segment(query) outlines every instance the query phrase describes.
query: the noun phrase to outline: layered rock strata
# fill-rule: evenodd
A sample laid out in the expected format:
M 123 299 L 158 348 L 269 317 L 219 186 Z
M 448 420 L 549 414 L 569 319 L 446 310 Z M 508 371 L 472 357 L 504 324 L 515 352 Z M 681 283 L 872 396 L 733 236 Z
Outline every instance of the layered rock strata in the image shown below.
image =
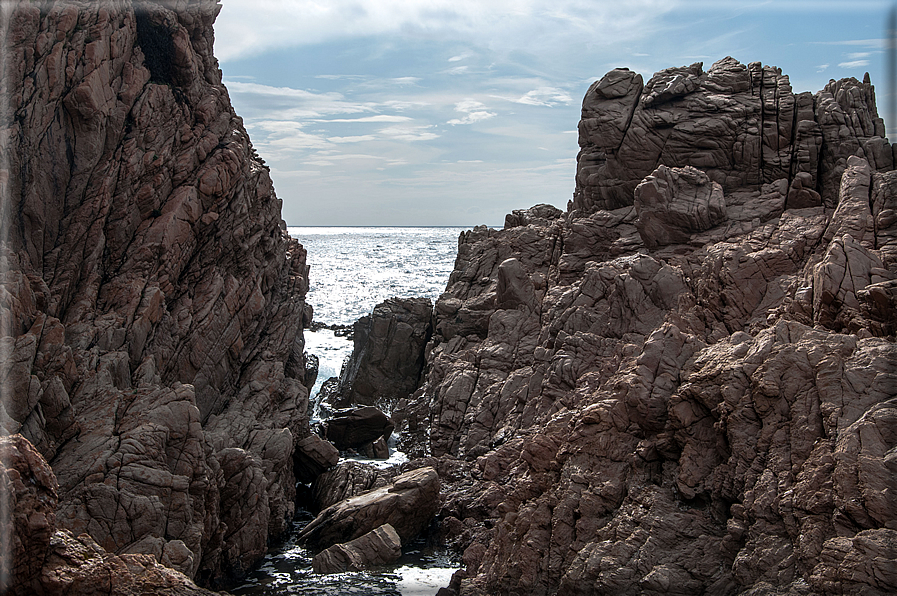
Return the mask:
M 705 72 L 700 65 L 661 71 L 645 84 L 633 73 L 616 69 L 590 88 L 584 100 L 576 194 L 566 214 L 538 208 L 509 215 L 504 231 L 478 227 L 462 235 L 455 270 L 434 309 L 435 329 L 422 387 L 403 404 L 402 445 L 412 454 L 429 455 L 452 473 L 443 476 L 440 534 L 463 551 L 464 570 L 452 584 L 459 593 L 592 594 L 887 594 L 897 591 L 897 471 L 896 467 L 897 366 L 894 237 L 895 171 L 868 79 L 832 82 L 819 94 L 794 94 L 780 70 L 726 58 Z
M 267 168 L 256 154 L 238 116 L 233 111 L 214 56 L 212 24 L 220 8 L 214 0 L 113 2 L 3 2 L 3 89 L 0 174 L 4 208 L 0 358 L 5 390 L 0 420 L 4 432 L 23 434 L 51 464 L 59 482 L 57 524 L 77 535 L 84 533 L 112 555 L 144 553 L 205 583 L 245 570 L 266 550 L 268 541 L 284 531 L 295 507 L 294 456 L 312 473 L 328 466 L 334 454 L 307 437 L 307 379 L 302 329 L 312 316 L 304 301 L 308 271 L 303 247 L 287 236 Z

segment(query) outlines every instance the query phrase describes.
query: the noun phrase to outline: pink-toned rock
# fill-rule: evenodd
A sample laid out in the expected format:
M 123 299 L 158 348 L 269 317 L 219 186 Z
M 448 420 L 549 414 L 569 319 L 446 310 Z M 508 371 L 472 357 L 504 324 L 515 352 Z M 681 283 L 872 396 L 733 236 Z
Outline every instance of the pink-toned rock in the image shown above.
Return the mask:
M 213 23 L 221 7 L 211 0 L 188 3 L 62 3 L 40 9 L 30 2 L 10 3 L 2 76 L 9 94 L 3 110 L 4 197 L 14 197 L 6 212 L 17 219 L 5 226 L 2 311 L 5 335 L 0 340 L 0 371 L 12 391 L 0 409 L 0 425 L 7 433 L 21 432 L 52 463 L 59 480 L 59 525 L 79 536 L 83 531 L 109 552 L 147 554 L 208 584 L 245 569 L 264 552 L 268 541 L 286 530 L 294 509 L 296 478 L 292 465 L 301 440 L 309 436 L 303 326 L 310 314 L 304 302 L 309 277 L 303 247 L 285 233 L 271 179 L 230 104 L 213 51 Z
M 868 81 L 835 81 L 817 96 L 794 94 L 779 69 L 723 59 L 705 73 L 700 65 L 663 70 L 637 92 L 625 71 L 607 75 L 613 98 L 588 93 L 583 124 L 576 193 L 565 217 L 509 217 L 504 231 L 477 228 L 461 236 L 455 270 L 435 309 L 435 330 L 423 384 L 404 406 L 399 435 L 407 452 L 433 455 L 443 475 L 439 533 L 461 554 L 465 568 L 445 591 L 470 596 L 485 594 L 883 594 L 895 591 L 893 529 L 897 523 L 894 480 L 895 294 L 895 176 Z M 666 198 L 652 228 L 635 186 L 654 171 L 640 193 Z M 682 210 L 675 209 L 674 176 L 690 178 Z M 621 106 L 638 101 L 620 136 Z M 607 129 L 607 147 L 589 130 Z M 585 113 L 613 99 L 606 114 Z
M 664 245 L 686 243 L 692 233 L 705 231 L 723 222 L 726 218 L 726 208 L 722 188 L 718 183 L 713 182 L 702 172 L 693 167 L 671 168 L 661 165 L 636 187 L 634 204 L 638 217 L 635 225 L 647 247 L 654 248 Z
M 3 543 L 4 550 L 0 565 L 0 590 L 9 595 L 60 594 L 75 596 L 104 593 L 116 595 L 143 594 L 160 594 L 172 596 L 209 595 L 214 594 L 198 587 L 185 575 L 171 568 L 179 566 L 190 569 L 188 550 L 181 542 L 179 547 L 173 543 L 162 556 L 164 565 L 158 563 L 155 556 L 144 554 L 129 554 L 115 555 L 105 550 L 86 534 L 78 536 L 57 527 L 57 482 L 49 465 L 27 440 L 20 435 L 0 437 L 0 486 L 6 515 L 0 520 L 2 535 L 10 540 Z

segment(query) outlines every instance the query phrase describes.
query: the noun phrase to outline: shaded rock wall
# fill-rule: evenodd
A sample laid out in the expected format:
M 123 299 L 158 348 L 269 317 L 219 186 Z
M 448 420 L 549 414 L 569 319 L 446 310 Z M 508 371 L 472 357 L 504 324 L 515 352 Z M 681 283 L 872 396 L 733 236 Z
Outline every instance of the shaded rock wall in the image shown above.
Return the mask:
M 615 70 L 591 87 L 584 102 L 576 195 L 566 215 L 541 208 L 510 215 L 504 230 L 477 228 L 462 235 L 456 267 L 435 309 L 435 330 L 423 385 L 400 409 L 404 410 L 403 444 L 413 455 L 433 455 L 454 471 L 442 478 L 441 534 L 464 552 L 465 571 L 453 582 L 461 593 L 592 594 L 885 594 L 897 591 L 897 480 L 893 420 L 897 412 L 897 354 L 893 326 L 897 269 L 892 250 L 894 183 L 890 145 L 883 138 L 869 83 L 843 79 L 816 95 L 794 95 L 778 69 L 722 60 L 705 73 L 697 66 L 661 71 L 644 86 L 637 75 Z M 670 191 L 677 218 L 651 215 L 651 225 L 675 225 L 675 231 L 657 243 L 632 194 L 640 182 Z M 805 189 L 808 175 L 821 202 L 786 208 L 790 191 Z M 679 188 L 672 181 L 701 179 L 701 169 L 712 183 Z
M 283 531 L 294 509 L 293 457 L 297 443 L 308 435 L 303 328 L 311 314 L 304 302 L 308 270 L 303 247 L 287 236 L 269 175 L 232 108 L 213 54 L 213 22 L 220 8 L 213 0 L 3 3 L 4 101 L 0 107 L 0 182 L 4 200 L 0 356 L 5 391 L 0 419 L 4 432 L 21 432 L 53 466 L 59 482 L 59 526 L 86 534 L 111 553 L 147 553 L 205 582 L 245 569 L 265 551 L 269 539 Z

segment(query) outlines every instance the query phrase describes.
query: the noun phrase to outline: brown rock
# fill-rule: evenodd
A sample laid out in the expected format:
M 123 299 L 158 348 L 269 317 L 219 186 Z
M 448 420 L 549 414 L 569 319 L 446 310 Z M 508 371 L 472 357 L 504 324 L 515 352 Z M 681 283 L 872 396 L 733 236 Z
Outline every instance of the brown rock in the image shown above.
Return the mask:
M 338 411 L 325 422 L 325 433 L 328 440 L 338 449 L 358 448 L 371 443 L 381 437 L 388 439 L 394 428 L 393 422 L 380 410 L 372 406 L 365 406 L 357 408 Z
M 353 540 L 385 524 L 390 524 L 404 543 L 411 540 L 426 528 L 432 519 L 438 507 L 439 477 L 434 469 L 428 467 L 410 471 L 396 477 L 391 484 L 339 502 L 325 509 L 299 533 L 296 540 L 313 548 L 325 549 L 333 545 Z
M 401 556 L 401 540 L 393 527 L 387 523 L 356 539 L 346 543 L 334 545 L 317 554 L 312 560 L 313 572 L 321 574 L 340 573 L 348 571 L 361 571 L 375 566 L 388 564 L 397 561 Z
M 185 3 L 156 2 L 60 4 L 41 8 L 25 1 L 10 4 L 3 77 L 10 101 L 1 106 L 4 144 L 4 197 L 15 197 L 7 212 L 15 217 L 4 240 L 4 335 L 0 340 L 0 371 L 15 391 L 0 412 L 0 425 L 8 432 L 22 432 L 53 465 L 59 480 L 59 524 L 77 535 L 85 533 L 111 553 L 146 553 L 207 583 L 249 566 L 272 538 L 286 530 L 296 500 L 293 456 L 297 442 L 309 435 L 302 322 L 310 315 L 304 302 L 308 274 L 304 249 L 285 233 L 270 176 L 233 111 L 214 55 L 212 26 L 220 8 L 213 0 Z
M 636 93 L 622 71 L 607 76 L 614 99 L 638 102 L 619 136 L 620 103 L 582 127 L 576 194 L 566 216 L 549 219 L 512 216 L 504 230 L 475 229 L 461 235 L 455 270 L 435 309 L 436 324 L 423 384 L 408 400 L 398 436 L 409 453 L 431 453 L 443 479 L 440 532 L 463 556 L 465 570 L 452 585 L 458 594 L 795 594 L 888 593 L 894 591 L 893 422 L 897 358 L 894 340 L 895 178 L 868 81 L 834 81 L 818 97 L 793 93 L 779 69 L 723 59 L 705 73 L 700 65 L 663 70 Z M 632 205 L 637 184 L 653 172 L 688 172 L 724 201 L 726 218 L 711 218 L 710 199 L 657 218 L 657 230 L 644 226 L 642 202 Z M 650 193 L 671 188 L 672 175 L 651 181 Z M 606 125 L 608 147 L 587 131 Z M 604 100 L 592 88 L 586 102 L 599 108 Z
M 686 243 L 692 233 L 705 231 L 726 220 L 726 208 L 721 185 L 711 181 L 703 172 L 691 167 L 671 169 L 661 165 L 636 187 L 634 204 L 638 217 L 635 225 L 647 247 L 654 248 L 664 245 Z
M 86 534 L 76 537 L 70 532 L 56 527 L 57 482 L 49 465 L 26 439 L 19 435 L 0 437 L 0 481 L 9 514 L 1 520 L 3 535 L 11 537 L 10 550 L 3 553 L 0 575 L 2 593 L 14 595 L 47 594 L 65 594 L 75 596 L 104 593 L 113 595 L 146 594 L 160 594 L 173 596 L 214 594 L 196 586 L 187 576 L 170 568 L 179 566 L 190 569 L 189 550 L 179 541 L 167 543 L 162 566 L 152 555 L 138 554 L 115 555 L 106 551 Z
M 424 351 L 432 333 L 432 305 L 429 299 L 419 298 L 404 299 L 392 298 L 377 305 L 370 315 L 361 318 L 354 325 L 354 347 L 353 352 L 340 377 L 340 401 L 335 405 L 343 407 L 356 404 L 375 405 L 388 411 L 392 410 L 395 402 L 408 397 L 417 387 L 424 362 Z

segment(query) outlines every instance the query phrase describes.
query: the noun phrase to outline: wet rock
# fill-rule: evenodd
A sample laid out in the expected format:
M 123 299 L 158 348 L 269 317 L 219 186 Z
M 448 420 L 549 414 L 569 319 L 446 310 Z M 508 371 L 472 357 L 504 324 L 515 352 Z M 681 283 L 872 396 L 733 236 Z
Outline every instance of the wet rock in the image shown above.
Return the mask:
M 325 436 L 337 449 L 342 450 L 353 448 L 358 448 L 371 443 L 381 437 L 388 439 L 394 428 L 394 423 L 380 410 L 372 406 L 364 406 L 362 407 L 338 411 L 329 419 L 325 423 Z
M 428 526 L 438 508 L 439 478 L 435 470 L 428 467 L 414 470 L 395 477 L 391 484 L 339 502 L 325 509 L 299 533 L 296 540 L 313 548 L 324 549 L 333 545 L 353 540 L 385 524 L 391 524 L 404 544 L 414 538 Z
M 387 523 L 362 536 L 346 543 L 334 545 L 317 554 L 311 562 L 315 573 L 323 574 L 340 573 L 348 571 L 361 571 L 375 566 L 388 564 L 397 561 L 401 556 L 401 540 L 393 527 Z

